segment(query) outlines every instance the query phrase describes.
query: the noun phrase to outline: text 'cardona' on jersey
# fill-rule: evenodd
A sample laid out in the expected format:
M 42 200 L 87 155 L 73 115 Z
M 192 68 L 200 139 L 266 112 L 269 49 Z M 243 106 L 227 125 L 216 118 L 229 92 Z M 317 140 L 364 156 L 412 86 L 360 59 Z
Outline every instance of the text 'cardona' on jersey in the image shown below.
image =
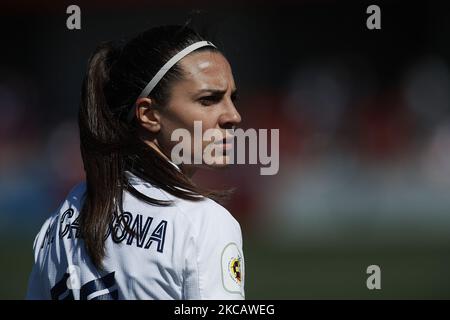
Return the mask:
M 164 249 L 164 245 L 167 226 L 167 220 L 161 220 L 153 229 L 151 225 L 155 225 L 152 217 L 147 216 L 144 221 L 144 216 L 140 214 L 133 215 L 132 213 L 126 211 L 121 214 L 114 214 L 105 235 L 105 240 L 110 236 L 115 243 L 121 243 L 125 242 L 128 245 L 134 245 L 140 248 L 149 249 L 154 241 L 157 251 L 162 253 Z M 61 216 L 61 220 L 55 220 L 54 224 L 50 224 L 46 232 L 44 240 L 42 244 L 41 249 L 52 244 L 54 240 L 57 225 L 59 222 L 59 228 L 58 235 L 60 239 L 67 238 L 67 239 L 76 238 L 80 238 L 79 215 L 74 220 L 74 210 L 70 207 Z

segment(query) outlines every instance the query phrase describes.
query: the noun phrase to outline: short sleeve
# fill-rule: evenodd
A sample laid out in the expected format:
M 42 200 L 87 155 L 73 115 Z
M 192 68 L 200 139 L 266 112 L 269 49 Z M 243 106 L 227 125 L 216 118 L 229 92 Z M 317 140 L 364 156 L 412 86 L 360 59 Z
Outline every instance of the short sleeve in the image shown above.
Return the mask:
M 244 285 L 244 257 L 242 247 L 242 235 L 240 225 L 226 209 L 212 201 L 208 205 L 204 206 L 199 214 L 193 214 L 192 225 L 192 232 L 186 241 L 184 280 L 184 299 L 227 299 L 240 300 L 245 298 Z
M 34 263 L 31 274 L 30 275 L 28 283 L 28 287 L 26 296 L 26 300 L 42 300 L 47 298 L 43 292 L 40 275 L 39 267 L 37 263 Z
M 33 251 L 34 255 L 32 271 L 29 277 L 28 283 L 28 287 L 26 295 L 26 300 L 42 300 L 47 298 L 43 291 L 43 287 L 41 281 L 41 275 L 39 259 L 39 253 L 42 240 L 43 241 L 42 237 L 43 229 L 48 227 L 49 219 L 44 225 L 40 231 L 35 238 L 33 245 Z

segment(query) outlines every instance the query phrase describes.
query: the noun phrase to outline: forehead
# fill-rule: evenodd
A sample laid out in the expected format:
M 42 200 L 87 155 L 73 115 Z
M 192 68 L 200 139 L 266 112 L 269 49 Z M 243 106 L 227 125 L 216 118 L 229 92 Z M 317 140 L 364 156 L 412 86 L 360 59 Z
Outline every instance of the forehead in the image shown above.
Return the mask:
M 184 82 L 185 88 L 192 91 L 204 89 L 231 90 L 235 89 L 235 85 L 230 65 L 225 57 L 220 52 L 206 51 L 202 51 L 198 52 L 194 52 L 183 58 L 180 62 L 180 64 L 185 74 L 185 81 Z

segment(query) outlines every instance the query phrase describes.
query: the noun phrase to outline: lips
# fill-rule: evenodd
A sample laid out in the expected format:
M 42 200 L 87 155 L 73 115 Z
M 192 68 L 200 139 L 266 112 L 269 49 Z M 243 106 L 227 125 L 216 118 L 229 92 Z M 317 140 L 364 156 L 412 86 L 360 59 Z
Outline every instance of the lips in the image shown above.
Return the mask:
M 226 151 L 227 150 L 229 150 L 233 148 L 234 140 L 234 136 L 230 136 L 223 139 L 219 142 L 216 143 L 219 144 L 223 145 L 223 149 Z
M 225 144 L 233 144 L 234 140 L 234 136 L 230 137 L 227 137 L 222 140 L 222 143 Z

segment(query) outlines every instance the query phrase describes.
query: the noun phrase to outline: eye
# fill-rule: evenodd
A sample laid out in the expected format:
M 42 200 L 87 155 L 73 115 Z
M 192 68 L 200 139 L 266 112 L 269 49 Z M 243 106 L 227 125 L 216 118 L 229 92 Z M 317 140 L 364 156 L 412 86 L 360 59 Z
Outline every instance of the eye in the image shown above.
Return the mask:
M 208 95 L 210 96 L 205 96 L 198 99 L 198 100 L 202 105 L 206 106 L 210 106 L 219 102 L 221 102 L 220 101 L 222 97 L 220 96 L 212 95 Z

